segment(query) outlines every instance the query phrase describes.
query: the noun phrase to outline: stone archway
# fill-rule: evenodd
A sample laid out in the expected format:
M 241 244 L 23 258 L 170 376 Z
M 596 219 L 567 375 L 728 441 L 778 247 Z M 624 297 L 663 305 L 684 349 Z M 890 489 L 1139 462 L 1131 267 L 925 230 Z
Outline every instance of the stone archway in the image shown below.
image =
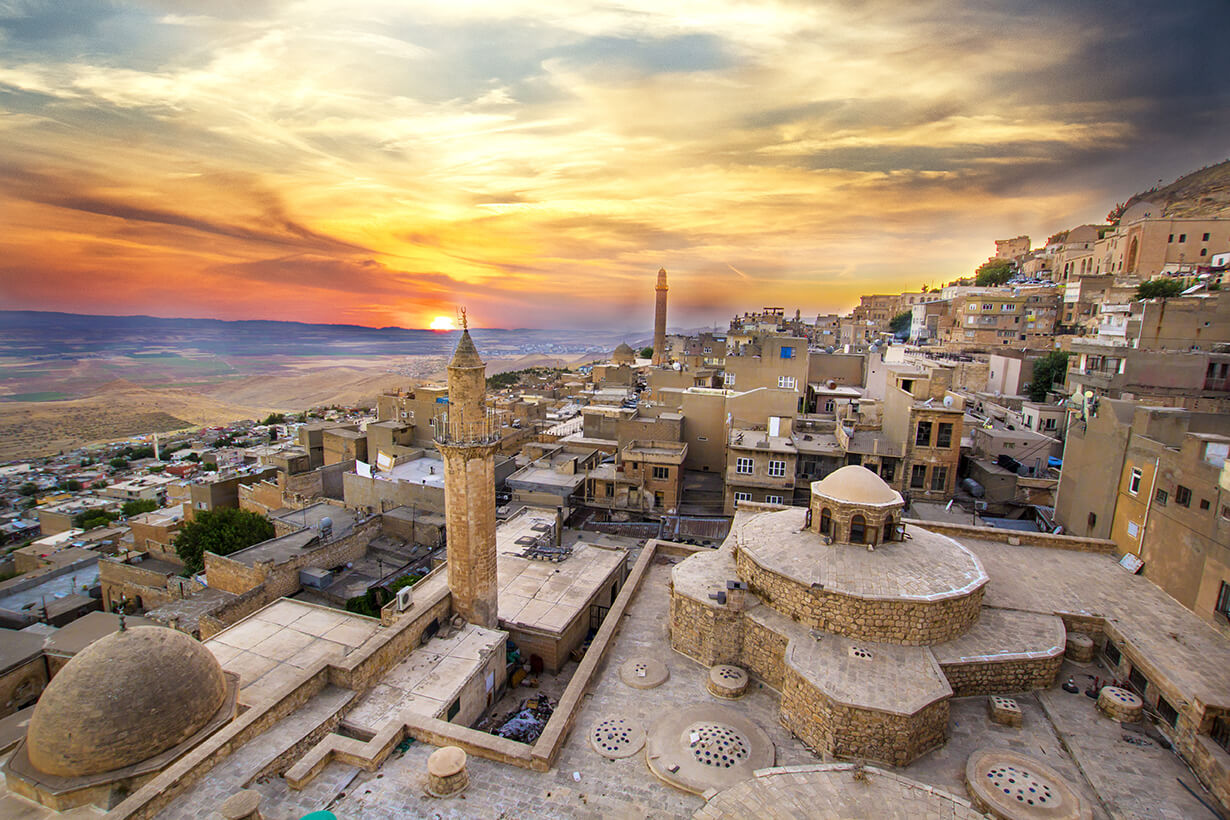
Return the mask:
M 1125 267 L 1127 272 L 1134 272 L 1137 263 L 1139 247 L 1138 237 L 1133 237 L 1130 243 Z

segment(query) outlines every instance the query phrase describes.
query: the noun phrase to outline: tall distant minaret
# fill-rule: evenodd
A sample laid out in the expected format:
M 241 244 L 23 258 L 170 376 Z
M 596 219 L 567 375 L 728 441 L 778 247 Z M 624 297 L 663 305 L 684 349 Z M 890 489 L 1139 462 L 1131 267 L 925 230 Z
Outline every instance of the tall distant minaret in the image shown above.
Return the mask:
M 655 291 L 656 298 L 654 338 L 652 364 L 656 366 L 666 363 L 665 343 L 666 331 L 667 296 L 668 290 L 666 269 L 661 268 L 658 273 Z
M 463 312 L 463 332 L 448 367 L 448 410 L 436 419 L 435 442 L 444 462 L 445 502 L 448 580 L 454 612 L 474 624 L 493 629 L 498 627 L 496 538 L 495 531 L 494 454 L 499 442 L 499 429 L 485 407 L 485 364 L 480 358 L 468 331 Z

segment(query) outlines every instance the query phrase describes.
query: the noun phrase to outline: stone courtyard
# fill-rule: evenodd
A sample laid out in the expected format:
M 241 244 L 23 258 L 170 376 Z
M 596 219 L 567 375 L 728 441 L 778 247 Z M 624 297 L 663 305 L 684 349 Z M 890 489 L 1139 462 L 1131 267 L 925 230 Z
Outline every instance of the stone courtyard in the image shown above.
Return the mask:
M 626 715 L 648 730 L 659 717 L 701 703 L 723 703 L 746 714 L 770 735 L 776 749 L 776 766 L 811 766 L 822 762 L 778 723 L 778 694 L 755 680 L 740 701 L 721 701 L 705 691 L 706 668 L 670 650 L 666 628 L 669 570 L 678 559 L 659 557 L 644 581 L 606 662 L 595 690 L 588 696 L 555 768 L 543 774 L 470 757 L 470 786 L 463 796 L 440 800 L 425 795 L 426 760 L 435 747 L 416 743 L 372 774 L 359 771 L 342 798 L 327 802 L 339 817 L 382 819 L 415 816 L 450 818 L 688 818 L 706 805 L 704 800 L 661 783 L 650 773 L 641 754 L 610 761 L 591 749 L 587 729 L 607 715 Z M 1177 781 L 1182 780 L 1208 798 L 1181 760 L 1152 739 L 1141 745 L 1120 739 L 1131 731 L 1100 716 L 1090 698 L 1055 687 L 1040 693 L 1015 695 L 1025 717 L 1021 730 L 996 725 L 987 718 L 985 697 L 954 698 L 952 704 L 948 743 L 905 768 L 893 771 L 964 798 L 963 773 L 966 760 L 975 749 L 997 747 L 1031 754 L 1059 771 L 1092 804 L 1095 818 L 1214 818 Z M 669 667 L 670 680 L 649 691 L 634 690 L 619 679 L 619 666 L 629 659 L 642 656 L 659 659 Z M 1061 681 L 1071 674 L 1110 675 L 1106 669 L 1068 664 L 1060 672 Z M 287 790 L 279 780 L 262 785 L 274 807 Z M 831 784 L 816 785 L 814 806 L 831 805 Z M 348 780 L 337 763 L 325 771 L 333 782 Z

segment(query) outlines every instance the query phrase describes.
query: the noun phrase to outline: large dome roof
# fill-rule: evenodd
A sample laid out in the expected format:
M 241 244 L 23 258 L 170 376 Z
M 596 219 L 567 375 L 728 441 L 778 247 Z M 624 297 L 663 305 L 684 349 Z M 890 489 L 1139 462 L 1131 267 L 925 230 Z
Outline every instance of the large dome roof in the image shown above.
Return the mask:
M 50 682 L 33 711 L 27 734 L 29 764 L 42 773 L 73 778 L 111 771 L 144 761 L 183 742 L 206 726 L 227 700 L 228 686 L 221 666 L 207 648 L 186 634 L 165 627 L 141 626 L 107 635 L 73 657 Z
M 893 504 L 904 505 L 903 497 L 875 473 L 865 467 L 857 465 L 848 465 L 842 467 L 820 480 L 812 483 L 812 492 L 821 494 L 840 502 L 880 506 Z

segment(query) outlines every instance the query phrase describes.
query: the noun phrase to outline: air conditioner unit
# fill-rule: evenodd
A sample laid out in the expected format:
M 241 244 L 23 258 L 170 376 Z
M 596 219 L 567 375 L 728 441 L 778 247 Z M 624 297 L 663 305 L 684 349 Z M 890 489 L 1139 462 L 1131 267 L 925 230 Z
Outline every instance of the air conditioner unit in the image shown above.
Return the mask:
M 413 595 L 411 586 L 405 586 L 398 590 L 396 597 L 396 607 L 398 612 L 403 612 L 409 609 L 412 604 Z

